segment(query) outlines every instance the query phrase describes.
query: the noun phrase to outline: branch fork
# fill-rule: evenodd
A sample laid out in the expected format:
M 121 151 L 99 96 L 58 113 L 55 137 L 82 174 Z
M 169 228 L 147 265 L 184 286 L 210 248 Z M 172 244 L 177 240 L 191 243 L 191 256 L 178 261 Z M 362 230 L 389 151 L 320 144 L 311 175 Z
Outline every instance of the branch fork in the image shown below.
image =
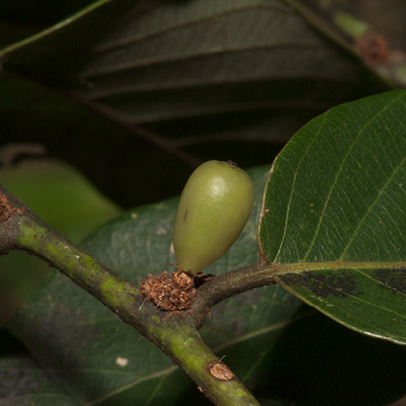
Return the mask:
M 193 277 L 180 270 L 174 272 L 171 279 L 167 271 L 157 277 L 150 275 L 140 283 L 140 289 L 126 281 L 44 223 L 25 205 L 0 185 L 0 255 L 6 254 L 13 249 L 22 250 L 41 258 L 67 276 L 76 284 L 87 291 L 105 305 L 124 321 L 132 325 L 142 335 L 154 343 L 190 376 L 195 382 L 198 388 L 216 405 L 246 406 L 259 404 L 223 362 L 217 358 L 202 340 L 197 331 L 202 325 L 210 308 L 220 301 L 240 292 L 268 284 L 275 283 L 272 277 L 273 269 L 269 264 L 261 263 L 213 278 L 196 288 Z M 171 295 L 165 299 L 159 297 L 154 289 L 158 284 L 165 293 L 169 289 Z M 168 310 L 174 313 L 168 318 Z M 165 310 L 159 309 L 156 303 Z

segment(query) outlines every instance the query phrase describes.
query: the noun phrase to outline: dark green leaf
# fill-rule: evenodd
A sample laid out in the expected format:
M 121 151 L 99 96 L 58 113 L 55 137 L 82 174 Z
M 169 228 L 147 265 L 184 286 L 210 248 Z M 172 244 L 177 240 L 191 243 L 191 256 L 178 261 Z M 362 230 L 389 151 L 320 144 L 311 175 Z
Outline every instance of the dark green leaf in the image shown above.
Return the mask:
M 44 143 L 51 154 L 56 155 L 78 167 L 94 181 L 111 197 L 126 196 L 119 202 L 128 205 L 132 205 L 139 201 L 156 200 L 163 195 L 169 195 L 187 181 L 186 175 L 176 177 L 174 174 L 179 173 L 188 174 L 191 165 L 173 157 L 173 151 L 168 151 L 147 140 L 135 136 L 134 132 L 98 114 L 79 103 L 75 103 L 37 83 L 17 76 L 4 73 L 0 77 L 0 92 L 4 97 L 0 99 L 3 106 L 0 110 L 0 127 L 1 141 Z M 130 181 L 132 188 L 128 187 Z M 150 187 L 153 181 L 154 187 Z
M 3 119 L 0 129 L 6 136 L 6 141 L 27 140 L 41 142 L 49 147 L 50 152 L 77 165 L 107 193 L 129 206 L 135 203 L 134 196 L 126 185 L 130 175 L 134 189 L 143 191 L 137 198 L 138 203 L 160 199 L 180 192 L 186 165 L 193 165 L 208 158 L 233 159 L 244 167 L 267 162 L 298 128 L 314 116 L 337 104 L 389 88 L 351 54 L 335 45 L 319 34 L 294 10 L 280 0 L 201 1 L 150 0 L 146 1 L 100 1 L 42 33 L 4 51 L 0 57 L 4 71 L 0 91 Z M 151 195 L 144 182 L 146 175 L 150 184 L 161 184 L 161 196 Z
M 4 329 L 0 329 L 0 404 L 3 406 L 29 406 L 37 404 L 44 406 L 62 405 L 65 406 L 79 406 L 79 403 L 72 397 L 65 394 L 62 389 L 61 386 L 52 381 L 45 371 L 34 361 L 26 351 L 23 346 L 8 333 Z
M 275 161 L 267 184 L 259 233 L 262 256 L 271 262 L 289 264 L 277 279 L 284 287 L 313 306 L 349 327 L 367 334 L 406 344 L 406 240 L 404 231 L 406 227 L 405 192 L 406 180 L 406 91 L 394 91 L 337 107 L 313 120 L 298 132 Z

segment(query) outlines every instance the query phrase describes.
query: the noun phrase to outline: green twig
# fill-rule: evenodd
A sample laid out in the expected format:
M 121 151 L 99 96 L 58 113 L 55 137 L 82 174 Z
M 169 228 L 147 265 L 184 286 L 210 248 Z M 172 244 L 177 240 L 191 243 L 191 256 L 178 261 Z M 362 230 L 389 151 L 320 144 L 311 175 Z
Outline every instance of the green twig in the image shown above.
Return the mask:
M 154 343 L 190 376 L 199 388 L 215 405 L 227 406 L 260 405 L 255 398 L 203 341 L 197 331 L 194 318 L 191 312 L 177 312 L 172 314 L 161 311 L 150 303 L 146 303 L 136 286 L 130 284 L 61 235 L 49 227 L 26 206 L 0 185 L 0 255 L 14 249 L 23 250 L 42 258 L 66 275 L 75 283 L 90 293 L 108 307 L 124 321 L 136 328 L 142 335 Z

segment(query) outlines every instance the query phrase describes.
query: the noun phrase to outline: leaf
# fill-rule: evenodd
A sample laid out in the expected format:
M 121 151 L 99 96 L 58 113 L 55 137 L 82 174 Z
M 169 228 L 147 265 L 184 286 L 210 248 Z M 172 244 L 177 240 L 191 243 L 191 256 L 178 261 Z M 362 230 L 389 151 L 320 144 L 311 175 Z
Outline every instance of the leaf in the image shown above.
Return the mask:
M 293 405 L 316 404 L 318 399 L 324 399 L 326 404 L 338 405 L 337 400 L 348 400 L 346 404 L 360 405 L 376 391 L 376 406 L 404 394 L 406 348 L 367 338 L 332 322 L 278 286 L 269 286 L 228 299 L 212 309 L 212 315 L 200 332 L 205 340 L 260 399 L 263 404 Z M 34 360 L 63 387 L 62 393 L 82 404 L 102 406 L 150 405 L 210 404 L 188 378 L 158 349 L 64 276 L 54 273 L 26 304 L 20 313 L 9 323 L 8 328 L 28 349 Z M 103 226 L 84 241 L 83 247 L 132 283 L 136 283 L 149 272 L 156 274 L 169 267 L 174 258 L 171 248 L 172 225 L 176 210 L 177 198 L 163 202 L 134 209 Z M 257 219 L 268 166 L 249 171 L 255 184 L 256 200 L 253 213 L 246 228 L 229 253 L 206 269 L 215 275 L 256 262 L 259 258 L 256 242 Z M 354 356 L 362 360 L 354 370 Z M 381 367 L 385 358 L 385 368 Z
M 78 103 L 73 103 L 62 96 L 32 81 L 22 79 L 13 75 L 3 74 L 0 78 L 0 92 L 5 96 L 0 103 L 4 102 L 4 109 L 0 110 L 0 130 L 2 141 L 25 142 L 40 142 L 46 144 L 50 154 L 62 158 L 78 167 L 94 181 L 113 197 L 126 196 L 120 202 L 128 206 L 138 201 L 156 200 L 164 194 L 168 195 L 178 188 L 182 177 L 176 177 L 171 175 L 181 171 L 188 173 L 191 164 L 173 159 L 173 155 L 145 140 L 134 137 L 133 132 L 97 114 Z M 133 188 L 128 188 L 128 182 L 133 182 Z M 150 187 L 153 178 L 155 187 Z M 135 190 L 142 190 L 142 193 L 135 193 Z M 24 116 L 19 114 L 24 110 Z M 148 157 L 147 163 L 144 158 Z
M 73 397 L 69 397 L 62 391 L 60 386 L 51 380 L 47 375 L 16 340 L 8 333 L 4 329 L 0 329 L 0 341 L 1 345 L 0 360 L 0 404 L 3 406 L 27 406 L 35 404 L 41 404 L 41 406 L 51 406 L 56 404 L 67 406 L 78 406 L 79 404 Z
M 129 208 L 136 203 L 150 202 L 179 193 L 185 181 L 183 174 L 201 161 L 217 157 L 225 160 L 231 158 L 245 167 L 269 162 L 269 153 L 275 154 L 294 132 L 312 117 L 337 104 L 390 88 L 379 77 L 372 73 L 347 50 L 341 49 L 316 32 L 297 12 L 280 0 L 186 1 L 150 1 L 103 0 L 93 4 L 69 18 L 39 34 L 7 49 L 0 56 L 3 70 L 0 92 L 4 120 L 0 129 L 6 136 L 5 141 L 33 141 L 45 144 L 51 153 L 78 166 L 104 191 Z M 136 197 L 126 184 L 130 177 L 135 190 L 143 190 Z M 154 192 L 147 185 L 159 185 Z
M 406 163 L 406 91 L 394 91 L 339 106 L 316 118 L 298 132 L 275 161 L 267 183 L 259 232 L 262 256 L 272 263 L 288 264 L 277 278 L 280 284 L 300 298 L 341 323 L 362 333 L 404 344 L 406 343 L 406 244 L 404 231 L 406 227 L 405 195 Z
M 88 231 L 116 216 L 120 213 L 117 207 L 109 202 L 101 195 L 73 168 L 60 162 L 39 161 L 31 160 L 19 163 L 18 167 L 0 169 L 1 185 L 11 191 L 50 226 L 62 233 L 74 242 L 78 241 L 86 235 Z M 0 257 L 0 327 L 18 310 L 19 303 L 23 302 L 30 293 L 37 285 L 42 276 L 48 272 L 49 268 L 48 264 L 36 257 L 27 255 L 20 251 L 12 251 L 7 255 Z M 3 157 L 11 156 L 14 151 L 10 148 L 11 154 L 5 148 Z M 18 151 L 18 146 L 14 149 Z M 0 160 L 2 155 L 0 150 Z

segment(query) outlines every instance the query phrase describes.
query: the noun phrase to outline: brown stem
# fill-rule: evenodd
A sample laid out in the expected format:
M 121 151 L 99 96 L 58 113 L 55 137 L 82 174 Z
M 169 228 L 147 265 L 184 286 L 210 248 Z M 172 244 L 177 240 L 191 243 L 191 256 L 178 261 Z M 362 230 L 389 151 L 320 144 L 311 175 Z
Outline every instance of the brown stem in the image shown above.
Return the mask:
M 197 329 L 202 326 L 209 309 L 218 303 L 230 297 L 246 291 L 268 285 L 275 284 L 274 274 L 279 265 L 261 262 L 246 267 L 235 270 L 209 280 L 198 289 L 196 296 L 193 301 L 191 309 L 196 321 Z

